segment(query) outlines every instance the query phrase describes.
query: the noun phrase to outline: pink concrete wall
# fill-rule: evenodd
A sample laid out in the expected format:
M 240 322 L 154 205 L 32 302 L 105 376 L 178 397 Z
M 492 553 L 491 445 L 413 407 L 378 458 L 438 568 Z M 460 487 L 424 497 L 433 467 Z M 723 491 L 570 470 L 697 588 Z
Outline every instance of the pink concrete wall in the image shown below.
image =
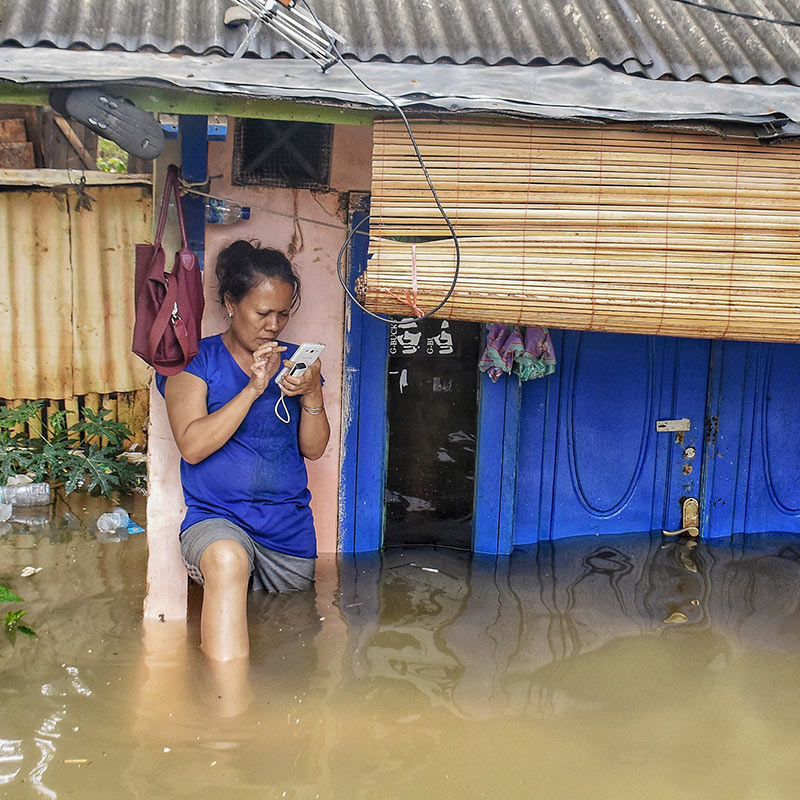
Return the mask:
M 308 463 L 319 552 L 336 552 L 337 546 L 341 420 L 342 364 L 344 337 L 344 294 L 336 275 L 336 257 L 346 234 L 346 191 L 369 191 L 372 139 L 371 127 L 337 126 L 334 131 L 330 192 L 231 186 L 234 120 L 230 121 L 228 141 L 209 143 L 210 193 L 251 207 L 251 219 L 226 226 L 206 226 L 205 277 L 207 308 L 204 320 L 204 336 L 222 331 L 227 323 L 216 295 L 215 260 L 220 250 L 237 238 L 259 239 L 263 245 L 287 251 L 296 267 L 302 282 L 302 304 L 285 329 L 283 337 L 291 341 L 323 341 L 327 346 L 323 360 L 326 405 L 332 431 L 329 447 L 320 461 Z M 176 619 L 185 613 L 185 580 L 176 546 L 178 525 L 184 508 L 177 470 L 177 451 L 166 424 L 164 404 L 157 392 L 152 393 L 150 440 L 150 496 L 148 504 L 148 540 L 151 554 L 148 569 L 149 593 L 144 612 L 148 618 Z M 315 221 L 295 220 L 291 216 L 303 217 Z

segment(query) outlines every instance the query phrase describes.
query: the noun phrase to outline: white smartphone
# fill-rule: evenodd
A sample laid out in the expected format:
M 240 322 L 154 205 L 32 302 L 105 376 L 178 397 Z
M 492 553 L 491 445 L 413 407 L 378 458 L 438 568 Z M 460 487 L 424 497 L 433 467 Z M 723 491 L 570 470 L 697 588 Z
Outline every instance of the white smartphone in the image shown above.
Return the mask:
M 285 375 L 289 373 L 293 376 L 299 376 L 303 374 L 309 366 L 313 364 L 319 357 L 325 348 L 325 344 L 316 342 L 318 343 L 304 343 L 298 346 L 294 353 L 288 360 L 292 361 L 294 365 L 291 370 L 284 366 L 275 378 L 275 383 L 281 387 Z

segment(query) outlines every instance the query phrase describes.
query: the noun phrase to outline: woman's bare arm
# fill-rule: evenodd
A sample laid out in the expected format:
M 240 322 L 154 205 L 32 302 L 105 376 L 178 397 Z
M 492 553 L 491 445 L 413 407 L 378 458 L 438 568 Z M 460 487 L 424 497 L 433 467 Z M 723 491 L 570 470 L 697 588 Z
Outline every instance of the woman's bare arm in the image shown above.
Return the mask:
M 260 348 L 253 355 L 253 362 L 250 368 L 252 374 L 249 383 L 224 406 L 209 414 L 207 408 L 207 384 L 200 378 L 188 372 L 182 372 L 167 379 L 165 390 L 166 405 L 170 424 L 174 437 L 182 456 L 188 463 L 195 464 L 217 451 L 229 440 L 241 424 L 256 399 L 263 393 L 271 374 L 277 366 L 278 351 L 285 349 L 271 344 Z

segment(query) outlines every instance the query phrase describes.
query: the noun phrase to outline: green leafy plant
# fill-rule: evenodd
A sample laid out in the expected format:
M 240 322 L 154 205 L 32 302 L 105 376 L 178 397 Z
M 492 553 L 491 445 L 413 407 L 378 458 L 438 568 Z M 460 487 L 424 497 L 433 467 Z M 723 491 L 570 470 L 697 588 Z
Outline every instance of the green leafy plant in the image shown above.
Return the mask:
M 39 415 L 44 402 L 35 400 L 13 408 L 7 406 L 0 408 L 0 482 L 5 483 L 9 476 L 20 473 L 30 473 L 36 481 L 47 480 L 56 485 L 63 484 L 65 493 L 69 494 L 79 488 L 108 497 L 113 490 L 130 491 L 144 487 L 146 480 L 144 464 L 134 464 L 121 457 L 123 444 L 133 436 L 125 423 L 107 419 L 110 412 L 106 409 L 95 411 L 85 407 L 80 410 L 79 419 L 70 425 L 69 418 L 75 413 L 62 410 L 49 413 L 40 434 L 33 436 L 27 434 L 29 420 Z
M 4 630 L 6 636 L 13 646 L 15 642 L 17 633 L 32 637 L 38 636 L 30 627 L 20 624 L 21 619 L 27 615 L 25 610 L 8 611 L 4 618 Z M 22 599 L 4 585 L 0 584 L 0 602 L 22 602 Z
M 123 149 L 113 142 L 102 137 L 98 137 L 98 146 L 97 165 L 99 170 L 114 173 L 128 173 L 128 158 L 129 154 Z

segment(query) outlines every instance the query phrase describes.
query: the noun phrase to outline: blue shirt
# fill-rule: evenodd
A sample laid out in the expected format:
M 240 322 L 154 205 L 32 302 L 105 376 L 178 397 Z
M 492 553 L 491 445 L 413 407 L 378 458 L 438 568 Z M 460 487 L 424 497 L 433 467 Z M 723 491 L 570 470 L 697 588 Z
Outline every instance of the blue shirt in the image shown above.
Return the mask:
M 305 462 L 299 451 L 298 432 L 301 410 L 299 397 L 286 397 L 285 402 L 291 418 L 288 424 L 279 420 L 273 411 L 281 392 L 272 378 L 262 395 L 254 402 L 242 423 L 225 445 L 196 465 L 181 461 L 181 476 L 187 511 L 180 531 L 204 519 L 220 517 L 232 521 L 244 530 L 257 542 L 278 552 L 301 557 L 315 557 L 316 541 Z M 249 378 L 229 352 L 219 334 L 201 340 L 198 354 L 184 370 L 207 383 L 207 412 L 212 413 L 227 403 L 247 385 Z M 159 376 L 159 389 L 163 392 L 165 380 Z M 287 345 L 289 353 L 293 352 L 293 345 L 282 342 Z

